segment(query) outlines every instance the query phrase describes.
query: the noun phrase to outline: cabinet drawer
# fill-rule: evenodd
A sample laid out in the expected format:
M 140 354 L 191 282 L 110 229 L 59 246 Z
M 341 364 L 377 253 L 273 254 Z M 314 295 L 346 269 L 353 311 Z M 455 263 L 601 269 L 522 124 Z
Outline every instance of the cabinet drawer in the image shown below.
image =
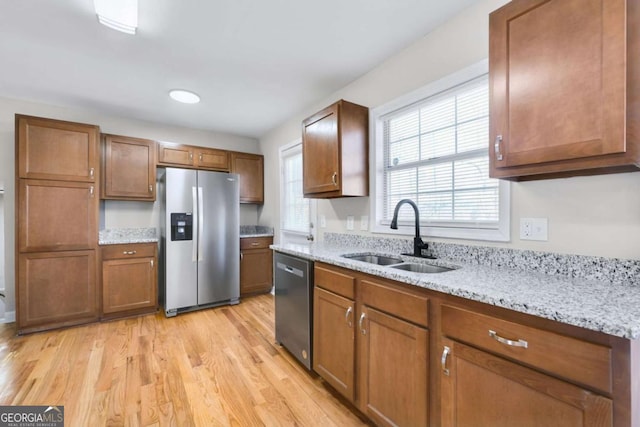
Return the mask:
M 156 255 L 156 243 L 136 243 L 134 244 L 119 244 L 102 246 L 101 249 L 102 259 L 116 259 L 129 258 L 152 257 Z
M 254 237 L 250 238 L 240 238 L 240 250 L 257 249 L 263 249 L 268 248 L 273 242 L 273 237 Z
M 442 309 L 442 332 L 449 337 L 504 356 L 557 375 L 598 389 L 610 393 L 612 389 L 611 356 L 610 348 L 547 331 L 503 320 L 458 308 L 444 305 Z
M 365 305 L 375 308 L 414 323 L 427 327 L 428 325 L 428 298 L 388 287 L 384 285 L 364 280 L 362 280 L 360 287 L 362 301 Z
M 316 265 L 314 269 L 314 280 L 315 286 L 328 290 L 347 298 L 354 299 L 355 297 L 355 278 L 349 275 L 321 267 Z

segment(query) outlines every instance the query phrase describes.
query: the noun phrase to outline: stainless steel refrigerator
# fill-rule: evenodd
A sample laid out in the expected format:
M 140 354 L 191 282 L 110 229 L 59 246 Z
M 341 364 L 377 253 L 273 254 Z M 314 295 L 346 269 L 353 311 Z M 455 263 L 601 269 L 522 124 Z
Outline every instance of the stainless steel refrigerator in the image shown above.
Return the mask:
M 159 195 L 161 201 L 160 252 L 162 264 L 160 270 L 160 301 L 168 318 L 181 312 L 227 304 L 237 304 L 239 300 L 239 179 L 237 174 L 170 168 L 158 171 Z

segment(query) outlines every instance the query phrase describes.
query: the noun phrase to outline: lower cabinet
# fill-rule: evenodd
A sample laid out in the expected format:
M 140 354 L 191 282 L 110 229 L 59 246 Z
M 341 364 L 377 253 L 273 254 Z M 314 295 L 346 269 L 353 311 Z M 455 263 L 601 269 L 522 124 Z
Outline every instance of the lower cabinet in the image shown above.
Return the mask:
M 393 287 L 385 283 L 353 277 L 349 282 L 347 272 L 322 265 L 316 268 L 314 296 L 314 369 L 328 383 L 353 403 L 367 416 L 378 425 L 391 426 L 423 426 L 428 424 L 429 350 L 429 333 L 427 327 L 428 299 Z M 419 307 L 423 314 L 414 316 L 413 307 Z M 356 291 L 352 294 L 353 284 Z
M 86 323 L 98 320 L 99 297 L 96 292 L 96 250 L 65 251 L 18 254 L 19 271 L 17 293 L 18 334 Z
M 254 237 L 250 238 L 240 238 L 241 259 L 240 264 L 240 292 L 241 296 L 246 296 L 261 293 L 266 293 L 271 290 L 273 283 L 273 252 L 269 247 L 273 242 L 273 237 Z
M 110 318 L 141 314 L 156 311 L 158 306 L 157 259 L 157 245 L 153 243 L 141 243 L 137 244 L 123 244 L 102 246 L 102 318 Z
M 442 426 L 508 427 L 517 426 L 522 427 L 611 426 L 613 421 L 613 405 L 610 399 L 593 393 L 585 389 L 485 352 L 449 339 L 443 339 L 441 399 Z

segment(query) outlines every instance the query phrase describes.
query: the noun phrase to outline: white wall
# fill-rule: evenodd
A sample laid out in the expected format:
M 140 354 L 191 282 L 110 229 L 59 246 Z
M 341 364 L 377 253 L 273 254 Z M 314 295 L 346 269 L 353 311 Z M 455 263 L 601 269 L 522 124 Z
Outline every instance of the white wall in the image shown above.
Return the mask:
M 498 245 L 513 248 L 635 259 L 640 259 L 640 172 L 516 183 L 511 186 L 511 242 Z M 507 2 L 503 0 L 484 0 L 475 4 L 354 82 L 331 96 L 309 107 L 262 137 L 260 142 L 265 159 L 265 180 L 272 183 L 278 180 L 278 147 L 300 137 L 302 119 L 341 98 L 373 108 L 379 106 L 488 57 L 488 14 Z M 356 233 L 360 233 L 358 221 L 361 215 L 369 215 L 369 198 L 318 200 L 318 214 L 327 217 L 327 228 L 319 230 L 320 240 L 324 231 L 346 232 L 346 215 L 354 215 L 356 220 Z M 545 242 L 522 241 L 517 237 L 520 217 L 547 217 L 549 222 L 549 240 Z M 265 187 L 265 205 L 260 216 L 260 222 L 279 226 L 279 186 L 274 185 Z M 466 242 L 485 245 L 490 244 L 486 242 Z
M 76 122 L 99 125 L 102 132 L 143 138 L 254 153 L 260 153 L 258 141 L 252 138 L 222 133 L 175 127 L 111 116 L 87 109 L 69 108 L 11 99 L 0 98 L 0 181 L 5 183 L 5 216 L 4 221 L 5 243 L 5 273 L 7 297 L 6 302 L 6 311 L 15 311 L 15 276 L 14 265 L 15 223 L 15 187 L 14 183 L 15 159 L 15 122 L 14 117 L 16 113 Z M 156 227 L 158 219 L 158 203 L 105 201 L 105 226 L 109 228 L 138 227 Z M 258 207 L 254 205 L 241 205 L 241 224 L 253 225 L 258 223 Z

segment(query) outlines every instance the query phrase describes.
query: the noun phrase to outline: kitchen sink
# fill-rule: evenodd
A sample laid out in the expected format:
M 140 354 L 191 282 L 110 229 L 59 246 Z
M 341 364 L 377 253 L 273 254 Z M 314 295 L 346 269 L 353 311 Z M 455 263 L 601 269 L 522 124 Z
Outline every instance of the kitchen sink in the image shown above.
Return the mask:
M 406 263 L 395 265 L 390 266 L 390 268 L 407 271 L 413 272 L 424 273 L 440 273 L 454 270 L 454 268 L 439 266 L 428 264 Z
M 371 255 L 356 254 L 352 255 L 345 255 L 341 256 L 344 258 L 380 265 L 389 265 L 402 263 L 403 261 L 402 259 L 391 257 L 379 255 Z

